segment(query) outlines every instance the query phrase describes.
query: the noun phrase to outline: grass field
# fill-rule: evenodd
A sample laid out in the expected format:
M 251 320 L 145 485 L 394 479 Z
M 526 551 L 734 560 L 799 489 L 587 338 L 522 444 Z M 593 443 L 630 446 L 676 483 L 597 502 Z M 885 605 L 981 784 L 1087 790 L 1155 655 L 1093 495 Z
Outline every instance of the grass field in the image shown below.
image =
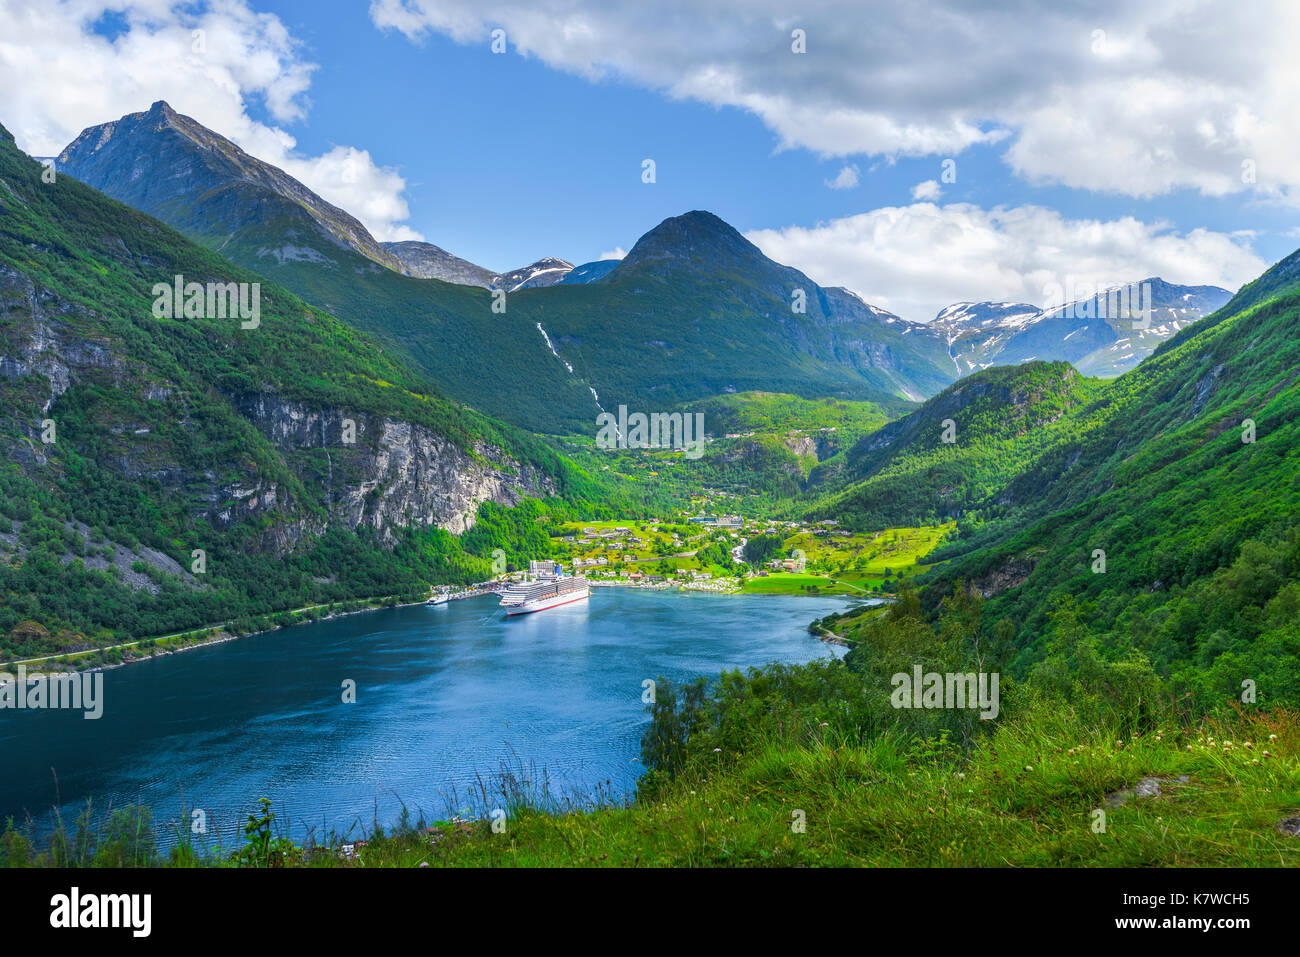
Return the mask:
M 850 594 L 879 591 L 884 581 L 910 578 L 928 569 L 922 561 L 955 527 L 954 522 L 938 526 L 889 528 L 875 533 L 848 533 L 838 530 L 804 531 L 785 538 L 784 547 L 790 555 L 802 553 L 805 564 L 805 575 L 773 573 L 769 577 L 747 580 L 744 591 L 749 592 L 793 593 L 807 591 L 809 586 L 817 586 L 823 593 Z
M 874 533 L 858 533 L 835 529 L 809 526 L 783 539 L 786 555 L 803 554 L 804 572 L 769 572 L 768 576 L 745 580 L 742 592 L 757 594 L 865 594 L 879 591 L 886 580 L 897 581 L 917 575 L 929 568 L 920 561 L 955 528 L 954 522 L 938 526 L 888 528 Z M 679 570 L 705 570 L 722 575 L 726 570 L 705 564 L 689 554 L 708 544 L 720 533 L 713 527 L 625 520 L 567 522 L 562 529 L 580 540 L 558 544 L 562 560 L 606 558 L 608 565 L 596 568 L 595 573 L 624 570 L 673 575 Z M 584 528 L 605 532 L 622 527 L 628 530 L 617 547 L 606 540 L 582 541 Z M 766 523 L 757 522 L 743 534 L 753 536 Z M 738 538 L 728 540 L 728 548 L 740 542 Z M 640 538 L 645 544 L 631 543 L 632 538 Z M 583 572 L 594 571 L 590 565 Z
M 706 779 L 681 781 L 666 799 L 648 806 L 555 816 L 522 810 L 500 835 L 483 825 L 440 847 L 410 846 L 376 854 L 375 863 L 517 866 L 734 866 L 738 865 L 823 866 L 1300 866 L 1300 840 L 1279 827 L 1300 813 L 1300 776 L 1296 715 L 1123 740 L 1057 717 L 1002 728 L 965 763 L 935 742 L 904 748 L 887 736 L 861 748 L 828 741 L 797 749 L 776 747 L 734 763 L 721 754 L 717 772 Z M 1152 776 L 1165 779 L 1159 797 L 1127 797 L 1121 792 Z
M 181 848 L 172 863 L 213 865 L 358 867 L 491 866 L 1047 866 L 1051 867 L 1300 866 L 1300 759 L 1300 716 L 1292 711 L 1230 715 L 1127 739 L 1086 723 L 1066 710 L 1049 709 L 1000 726 L 967 756 L 941 739 L 902 741 L 889 733 L 864 744 L 848 743 L 810 727 L 797 743 L 773 743 L 750 754 L 718 754 L 716 766 L 676 779 L 657 798 L 628 804 L 605 800 L 586 813 L 542 797 L 513 777 L 482 787 L 483 803 L 502 809 L 496 820 L 414 822 L 343 846 L 336 840 L 305 848 L 274 836 L 278 825 L 267 819 L 238 856 Z M 11 832 L 0 844 L 9 862 L 49 863 L 48 854 Z M 1154 778 L 1160 793 L 1143 796 L 1135 787 Z
M 556 543 L 562 560 L 607 558 L 608 565 L 599 567 L 599 573 L 616 569 L 650 571 L 662 561 L 666 568 L 674 571 L 678 568 L 699 569 L 702 565 L 691 556 L 671 557 L 680 553 L 692 552 L 707 544 L 713 530 L 702 527 L 627 520 L 569 522 L 563 525 L 564 534 L 576 536 L 577 541 Z M 621 527 L 629 531 L 620 537 L 621 544 L 615 545 L 607 538 L 590 542 L 582 541 L 584 527 L 605 533 Z M 645 544 L 636 543 L 632 539 L 641 539 Z M 634 558 L 631 562 L 626 559 L 629 554 Z M 679 532 L 675 541 L 673 531 Z
M 745 594 L 799 594 L 808 593 L 813 589 L 818 593 L 824 595 L 865 595 L 866 591 L 863 587 L 835 580 L 824 576 L 808 574 L 774 572 L 765 577 L 744 579 L 741 591 Z

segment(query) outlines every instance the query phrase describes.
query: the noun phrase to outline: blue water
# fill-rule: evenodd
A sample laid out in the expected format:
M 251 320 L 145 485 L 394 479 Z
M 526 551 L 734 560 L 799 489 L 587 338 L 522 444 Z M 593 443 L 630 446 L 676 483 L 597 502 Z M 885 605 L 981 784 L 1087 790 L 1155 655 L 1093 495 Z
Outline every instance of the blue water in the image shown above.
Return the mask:
M 260 797 L 266 796 L 290 834 L 348 832 L 395 820 L 403 804 L 431 819 L 494 806 L 491 783 L 506 766 L 539 786 L 545 775 L 553 797 L 628 796 L 641 772 L 639 741 L 648 721 L 642 681 L 663 676 L 677 680 L 775 661 L 806 662 L 842 652 L 805 632 L 808 621 L 844 607 L 843 599 L 772 596 L 728 596 L 600 587 L 584 602 L 506 620 L 490 596 L 430 606 L 391 609 L 285 629 L 107 671 L 103 675 L 104 717 L 86 721 L 79 712 L 0 710 L 0 815 L 47 821 L 56 804 L 70 823 L 91 797 L 97 820 L 108 807 L 139 802 L 153 807 L 156 824 L 181 819 L 181 808 L 206 810 L 209 830 L 228 848 L 238 844 L 238 829 Z M 468 797 L 478 775 L 490 784 L 487 802 Z M 346 679 L 356 682 L 356 704 L 341 702 Z

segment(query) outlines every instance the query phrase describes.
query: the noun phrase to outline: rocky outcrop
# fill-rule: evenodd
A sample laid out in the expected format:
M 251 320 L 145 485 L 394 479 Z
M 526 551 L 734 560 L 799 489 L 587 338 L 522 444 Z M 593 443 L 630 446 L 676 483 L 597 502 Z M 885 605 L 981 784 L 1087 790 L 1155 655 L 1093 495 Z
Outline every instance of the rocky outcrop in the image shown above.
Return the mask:
M 486 288 L 492 288 L 498 277 L 489 270 L 456 256 L 433 244 L 417 241 L 383 242 L 384 248 L 400 260 L 412 276 Z
M 313 460 L 324 463 L 324 480 L 317 485 L 332 520 L 352 529 L 369 526 L 389 538 L 393 528 L 410 524 L 438 527 L 456 534 L 472 528 L 478 506 L 487 500 L 511 507 L 526 497 L 552 495 L 555 490 L 550 478 L 530 465 L 522 465 L 499 449 L 481 443 L 467 451 L 427 427 L 385 417 L 336 409 L 311 409 L 302 404 L 261 393 L 232 397 L 233 403 L 291 462 Z M 248 489 L 245 498 L 253 498 L 266 490 Z
M 782 441 L 785 448 L 795 456 L 817 456 L 819 449 L 817 440 L 812 437 L 800 432 L 791 432 L 786 435 Z
M 1022 585 L 1032 573 L 1036 565 L 1036 561 L 1026 556 L 1008 559 L 994 568 L 990 568 L 972 582 L 972 586 L 984 598 L 989 598 L 1008 590 Z
M 46 412 L 77 375 L 94 372 L 114 385 L 121 385 L 128 364 L 108 341 L 91 339 L 75 333 L 69 321 L 83 317 L 88 311 L 79 306 L 63 302 L 52 292 L 37 285 L 12 267 L 0 265 L 0 372 L 0 381 L 9 380 L 12 386 L 25 379 L 26 385 L 35 387 L 32 377 L 45 379 L 45 386 L 40 389 L 40 412 Z
M 130 357 L 122 339 L 86 335 L 95 313 L 61 298 L 11 268 L 0 266 L 0 384 L 6 457 L 31 470 L 44 469 L 51 461 L 40 431 L 47 412 L 57 421 L 58 399 L 77 386 L 91 386 L 103 397 L 94 407 L 95 435 L 89 445 L 101 466 L 136 483 L 148 483 L 169 500 L 181 500 L 194 515 L 223 530 L 243 525 L 256 529 L 261 549 L 281 553 L 332 526 L 373 530 L 390 542 L 397 528 L 408 525 L 433 526 L 457 534 L 470 529 L 482 502 L 516 505 L 526 497 L 554 494 L 555 486 L 547 474 L 482 441 L 466 449 L 427 426 L 383 415 L 335 407 L 316 407 L 274 391 L 224 394 L 230 418 L 218 428 L 239 431 L 241 419 L 269 442 L 271 454 L 240 456 L 237 460 L 199 466 L 185 434 L 192 428 L 188 387 L 167 381 L 143 361 Z M 250 430 L 250 443 L 266 448 Z

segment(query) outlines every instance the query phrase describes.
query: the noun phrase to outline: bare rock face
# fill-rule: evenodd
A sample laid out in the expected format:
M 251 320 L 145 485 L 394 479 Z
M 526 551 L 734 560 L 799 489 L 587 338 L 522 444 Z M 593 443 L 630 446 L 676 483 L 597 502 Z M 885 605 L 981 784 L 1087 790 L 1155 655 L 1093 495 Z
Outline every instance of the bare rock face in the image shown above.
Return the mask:
M 791 432 L 783 440 L 784 447 L 796 456 L 816 456 L 818 452 L 818 443 L 814 438 L 802 433 Z
M 37 474 L 52 462 L 41 436 L 43 418 L 51 411 L 70 390 L 88 390 L 77 397 L 95 424 L 94 436 L 60 437 L 58 441 L 75 441 L 83 455 L 91 449 L 99 465 L 136 483 L 147 483 L 166 499 L 183 502 L 192 514 L 223 530 L 242 525 L 258 529 L 259 547 L 279 554 L 331 527 L 372 530 L 390 542 L 399 526 L 433 526 L 458 535 L 473 526 L 478 507 L 487 500 L 511 507 L 526 497 L 551 495 L 556 490 L 550 476 L 483 442 L 466 449 L 429 427 L 391 417 L 336 407 L 316 407 L 272 391 L 223 395 L 223 422 L 192 422 L 190 387 L 166 381 L 143 360 L 132 358 L 121 338 L 88 336 L 80 319 L 92 316 L 85 307 L 65 301 L 14 270 L 0 267 L 0 387 L 7 401 L 0 411 L 1 441 L 7 458 Z M 240 447 L 261 451 L 214 463 L 193 438 L 194 429 L 206 429 L 206 435 L 235 436 Z
M 433 244 L 417 241 L 383 242 L 384 248 L 398 258 L 412 276 L 492 289 L 498 277 L 489 270 L 456 256 Z
M 291 461 L 324 463 L 324 477 L 318 486 L 331 520 L 351 529 L 370 527 L 389 539 L 393 528 L 408 525 L 435 526 L 457 534 L 472 528 L 478 506 L 487 500 L 511 507 L 527 496 L 543 496 L 556 491 L 549 478 L 532 467 L 522 465 L 498 449 L 481 443 L 468 452 L 426 427 L 386 417 L 353 413 L 340 409 L 310 409 L 301 404 L 261 393 L 234 398 L 234 405 Z
M 1033 572 L 1036 562 L 1025 556 L 1008 560 L 998 567 L 991 569 L 973 583 L 983 598 L 989 598 L 1023 584 Z
M 60 302 L 50 290 L 37 287 L 30 279 L 10 267 L 0 265 L 0 320 L 6 328 L 0 341 L 0 381 L 22 382 L 32 389 L 42 377 L 47 383 L 41 393 L 40 411 L 45 412 L 67 389 L 74 376 L 95 371 L 114 385 L 120 385 L 128 365 L 120 355 L 114 353 L 109 343 L 74 334 L 65 316 L 75 320 L 86 312 L 85 308 Z

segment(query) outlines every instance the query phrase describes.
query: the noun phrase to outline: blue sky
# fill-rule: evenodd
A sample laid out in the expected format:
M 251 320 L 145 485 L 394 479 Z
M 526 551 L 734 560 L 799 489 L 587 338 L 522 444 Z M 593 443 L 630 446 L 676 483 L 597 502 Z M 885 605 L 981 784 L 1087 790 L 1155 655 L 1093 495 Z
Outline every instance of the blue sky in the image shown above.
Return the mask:
M 1149 275 L 1235 287 L 1297 247 L 1300 168 L 1291 144 L 1300 95 L 1290 66 L 1300 19 L 1281 0 L 1265 25 L 1216 0 L 1183 17 L 1158 0 L 1092 0 L 1031 15 L 951 0 L 879 5 L 831 2 L 791 16 L 774 0 L 720 0 L 705 11 L 676 0 L 649 6 L 630 0 L 375 0 L 372 4 L 242 0 L 192 4 L 151 0 L 13 0 L 0 13 L 0 34 L 20 40 L 0 50 L 0 119 L 31 153 L 55 153 L 83 128 L 164 100 L 294 175 L 365 222 L 380 239 L 420 237 L 491 269 L 506 270 L 551 254 L 579 263 L 632 243 L 662 219 L 697 207 L 717 213 L 778 259 L 912 319 L 926 320 L 949 301 L 986 298 L 1037 301 L 1051 283 L 1128 281 Z M 791 25 L 807 30 L 807 54 L 790 49 Z M 489 33 L 506 29 L 507 53 L 492 53 Z M 856 186 L 830 188 L 846 167 L 856 171 Z M 656 183 L 640 181 L 644 158 L 656 160 Z M 956 162 L 956 182 L 938 183 L 946 159 Z M 208 37 L 200 54 L 188 46 L 195 27 Z M 1246 186 L 1239 167 L 1248 160 L 1259 179 Z
M 503 270 L 549 255 L 583 262 L 619 245 L 628 250 L 639 235 L 666 217 L 697 208 L 710 210 L 741 230 L 804 225 L 885 206 L 909 204 L 915 184 L 940 177 L 942 158 L 821 157 L 805 149 L 778 149 L 778 140 L 755 116 L 738 109 L 672 99 L 618 80 L 592 82 L 557 71 L 532 58 L 491 53 L 489 41 L 463 46 L 443 36 L 429 36 L 418 46 L 396 32 L 377 30 L 364 6 L 342 5 L 325 18 L 312 0 L 275 0 L 258 6 L 276 13 L 305 45 L 304 55 L 320 66 L 312 81 L 310 119 L 290 128 L 304 150 L 321 153 L 338 141 L 366 146 L 379 164 L 399 168 L 408 185 L 409 223 L 430 241 L 489 268 Z M 956 157 L 958 175 L 944 199 L 987 206 L 1041 203 L 1074 218 L 1115 218 L 1126 215 L 1169 221 L 1176 229 L 1265 230 L 1256 247 L 1269 260 L 1281 258 L 1300 243 L 1284 233 L 1297 225 L 1294 211 L 1235 198 L 1220 200 L 1186 190 L 1146 200 L 1088 190 L 1031 186 L 1006 167 L 1000 145 L 972 147 Z M 846 164 L 859 167 L 859 187 L 835 190 L 826 186 Z M 657 160 L 657 183 L 641 183 L 641 161 L 648 156 Z

